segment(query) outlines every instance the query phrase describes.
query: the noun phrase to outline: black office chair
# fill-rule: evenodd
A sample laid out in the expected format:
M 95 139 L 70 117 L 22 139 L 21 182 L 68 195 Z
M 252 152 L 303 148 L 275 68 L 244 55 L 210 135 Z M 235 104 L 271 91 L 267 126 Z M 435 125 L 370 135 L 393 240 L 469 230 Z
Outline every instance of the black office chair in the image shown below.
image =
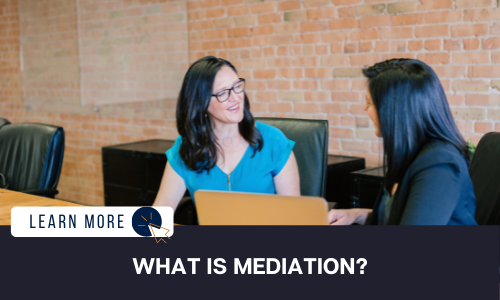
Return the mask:
M 49 197 L 53 198 L 58 193 L 57 186 L 62 165 L 64 149 L 64 132 L 63 128 L 50 125 L 25 123 L 21 124 L 12 124 L 3 127 L 0 131 L 0 173 L 4 175 L 8 185 L 8 189 L 25 193 Z
M 476 198 L 476 212 L 475 219 L 479 225 L 500 225 L 500 133 L 496 132 L 490 132 L 482 137 L 477 147 L 472 160 L 469 171 L 472 181 Z
M 328 150 L 328 120 L 322 120 L 297 119 L 279 118 L 256 118 L 257 121 L 273 126 L 281 130 L 287 138 L 296 142 L 293 149 L 297 162 L 299 171 L 301 195 L 306 196 L 310 196 L 325 197 L 325 188 Z
M 11 122 L 6 119 L 2 118 L 0 118 L 0 130 L 4 125 L 11 124 Z

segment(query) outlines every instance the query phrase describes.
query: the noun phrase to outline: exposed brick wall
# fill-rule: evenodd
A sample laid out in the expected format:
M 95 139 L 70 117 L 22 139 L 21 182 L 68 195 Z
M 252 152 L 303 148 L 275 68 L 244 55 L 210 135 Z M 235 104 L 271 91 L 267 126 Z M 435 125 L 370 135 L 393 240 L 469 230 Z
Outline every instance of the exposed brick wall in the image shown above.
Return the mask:
M 258 116 L 313 118 L 328 119 L 330 124 L 329 152 L 365 157 L 370 165 L 380 165 L 380 140 L 374 136 L 373 126 L 363 110 L 365 83 L 359 68 L 388 58 L 401 57 L 417 58 L 431 64 L 440 77 L 454 116 L 463 135 L 476 143 L 485 132 L 500 131 L 500 11 L 497 0 L 429 0 L 411 1 L 349 0 L 310 0 L 268 1 L 246 0 L 190 0 L 186 6 L 189 41 L 189 61 L 211 54 L 233 62 L 248 83 L 248 93 L 254 114 Z M 55 103 L 35 103 L 39 98 L 23 98 L 22 87 L 27 87 L 25 71 L 21 71 L 20 50 L 20 20 L 17 0 L 0 0 L 0 115 L 14 122 L 42 122 L 64 126 L 67 136 L 66 154 L 60 184 L 60 198 L 91 204 L 103 204 L 102 170 L 100 150 L 102 146 L 152 138 L 172 138 L 176 137 L 175 120 L 175 100 L 170 99 L 95 106 L 91 95 L 76 106 L 64 96 Z M 132 24 L 137 17 L 132 10 L 121 12 L 123 7 L 140 7 L 143 14 L 154 14 L 153 21 L 165 20 L 168 15 L 181 13 L 162 9 L 167 3 L 184 1 L 126 0 L 105 1 L 89 0 L 73 0 L 77 3 L 79 50 L 84 49 L 82 42 L 92 39 L 103 41 L 97 30 L 87 35 L 83 33 L 84 19 L 98 18 L 99 12 L 85 11 L 85 6 L 99 5 L 111 11 L 124 22 Z M 109 87 L 93 85 L 95 92 L 109 93 Z M 104 29 L 112 30 L 113 22 L 104 23 Z M 56 88 L 48 85 L 41 87 L 55 93 Z M 145 21 L 139 28 L 148 27 L 149 20 Z M 161 56 L 162 50 L 158 48 L 153 54 Z M 72 70 L 73 64 L 68 64 L 63 70 Z M 82 94 L 92 88 L 85 86 Z M 146 96 L 136 100 L 156 98 Z
M 365 84 L 360 67 L 391 58 L 417 58 L 431 65 L 439 75 L 460 129 L 464 136 L 476 143 L 484 133 L 495 130 L 500 131 L 500 67 L 500 32 L 500 11 L 497 0 L 439 0 L 401 1 L 361 0 L 310 0 L 270 1 L 246 0 L 201 0 L 188 2 L 190 47 L 190 57 L 192 61 L 207 54 L 227 58 L 237 66 L 243 77 L 248 78 L 252 110 L 257 115 L 328 119 L 330 124 L 330 153 L 364 156 L 369 164 L 379 164 L 381 145 L 364 111 Z

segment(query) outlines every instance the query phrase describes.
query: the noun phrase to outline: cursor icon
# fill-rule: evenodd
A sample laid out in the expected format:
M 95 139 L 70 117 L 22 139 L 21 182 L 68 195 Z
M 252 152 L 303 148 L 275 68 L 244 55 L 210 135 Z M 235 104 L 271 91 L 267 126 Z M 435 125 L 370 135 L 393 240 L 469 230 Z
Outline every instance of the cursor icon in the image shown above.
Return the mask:
M 150 223 L 149 222 L 149 226 L 152 233 L 155 238 L 156 242 L 159 243 L 160 241 L 164 241 L 166 244 L 166 241 L 161 237 L 167 237 L 169 240 L 168 232 L 169 234 L 170 230 L 160 226 Z

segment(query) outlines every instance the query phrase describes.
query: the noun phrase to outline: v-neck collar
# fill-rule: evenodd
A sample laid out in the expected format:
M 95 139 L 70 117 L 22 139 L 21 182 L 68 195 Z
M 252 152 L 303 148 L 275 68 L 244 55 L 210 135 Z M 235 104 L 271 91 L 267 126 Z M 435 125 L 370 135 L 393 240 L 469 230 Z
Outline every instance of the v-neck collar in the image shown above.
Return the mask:
M 216 168 L 226 176 L 230 176 L 240 165 L 243 160 L 244 160 L 247 155 L 248 152 L 251 147 L 251 145 L 249 144 L 246 149 L 244 154 L 233 170 L 229 173 L 224 172 L 216 163 Z

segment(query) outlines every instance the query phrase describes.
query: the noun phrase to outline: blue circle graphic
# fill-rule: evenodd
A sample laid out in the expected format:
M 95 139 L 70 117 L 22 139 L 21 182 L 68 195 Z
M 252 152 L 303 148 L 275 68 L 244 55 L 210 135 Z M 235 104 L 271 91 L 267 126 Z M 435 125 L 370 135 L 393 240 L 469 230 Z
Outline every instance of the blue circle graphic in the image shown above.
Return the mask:
M 151 207 L 142 207 L 137 210 L 132 217 L 132 226 L 136 233 L 142 236 L 147 237 L 152 236 L 152 234 L 149 225 L 151 223 L 161 227 L 162 221 L 161 216 L 157 210 Z

